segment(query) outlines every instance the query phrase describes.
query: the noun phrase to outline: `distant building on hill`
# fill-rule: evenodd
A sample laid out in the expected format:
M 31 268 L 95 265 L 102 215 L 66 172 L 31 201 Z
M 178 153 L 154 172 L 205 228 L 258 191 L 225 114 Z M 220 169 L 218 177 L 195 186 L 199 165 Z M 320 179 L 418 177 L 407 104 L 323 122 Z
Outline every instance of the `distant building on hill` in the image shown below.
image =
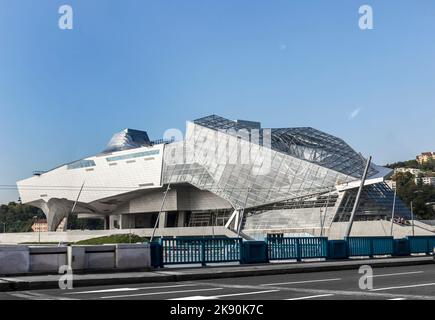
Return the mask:
M 419 169 L 415 168 L 409 168 L 401 167 L 399 168 L 394 169 L 394 173 L 404 173 L 408 172 L 415 176 L 417 176 L 423 172 Z
M 387 179 L 389 180 L 385 180 L 385 182 L 392 190 L 396 190 L 396 181 L 395 181 L 391 179 Z
M 417 184 L 421 181 L 423 185 L 428 185 L 435 186 L 435 177 L 418 177 L 420 178 L 415 178 L 415 183 Z
M 48 230 L 48 224 L 46 219 L 38 219 L 37 221 L 36 219 L 31 228 L 33 232 L 47 232 Z
M 422 153 L 416 157 L 417 162 L 420 164 L 426 163 L 427 162 L 431 160 L 435 160 L 435 152 L 424 152 Z

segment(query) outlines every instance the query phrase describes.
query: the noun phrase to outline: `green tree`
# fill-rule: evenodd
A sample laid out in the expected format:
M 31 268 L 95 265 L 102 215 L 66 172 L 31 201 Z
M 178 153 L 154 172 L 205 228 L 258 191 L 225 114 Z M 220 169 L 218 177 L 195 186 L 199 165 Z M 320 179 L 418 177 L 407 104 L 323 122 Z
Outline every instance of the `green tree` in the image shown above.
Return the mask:
M 414 177 L 411 173 L 398 173 L 393 176 L 393 178 L 396 182 L 397 194 L 405 203 L 410 209 L 412 201 L 414 214 L 417 218 L 426 219 L 435 219 L 435 214 L 433 206 L 429 204 L 435 202 L 435 187 L 427 185 L 423 185 L 421 181 L 416 185 Z
M 3 227 L 5 226 L 6 232 L 27 232 L 31 231 L 31 227 L 34 221 L 35 215 L 38 219 L 45 218 L 43 212 L 38 208 L 13 202 L 11 202 L 7 205 L 0 205 L 0 232 L 3 232 Z

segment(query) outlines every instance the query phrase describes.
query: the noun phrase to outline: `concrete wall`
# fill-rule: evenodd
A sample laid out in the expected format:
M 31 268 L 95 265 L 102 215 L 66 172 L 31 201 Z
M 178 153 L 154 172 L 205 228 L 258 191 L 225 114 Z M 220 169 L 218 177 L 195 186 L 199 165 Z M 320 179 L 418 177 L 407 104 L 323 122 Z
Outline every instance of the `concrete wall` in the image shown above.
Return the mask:
M 29 248 L 26 246 L 0 245 L 0 274 L 25 273 L 29 271 Z
M 60 267 L 67 264 L 67 247 L 29 247 L 29 272 L 48 272 L 57 273 Z
M 130 231 L 129 229 L 114 229 L 112 230 L 106 230 L 82 231 L 78 230 L 62 232 L 41 232 L 40 237 L 42 242 L 50 242 L 54 243 L 61 242 L 67 242 L 71 243 L 83 240 L 105 236 L 116 234 L 128 234 Z M 234 237 L 235 233 L 223 227 L 184 227 L 182 228 L 165 228 L 156 230 L 156 236 L 189 236 L 218 235 Z M 26 233 L 10 233 L 0 234 L 0 243 L 6 244 L 29 243 L 34 243 L 39 241 L 39 233 L 35 232 L 30 232 Z M 151 227 L 146 229 L 131 229 L 131 234 L 135 234 L 142 237 L 151 237 L 153 230 Z
M 99 245 L 97 246 L 74 246 L 68 247 L 68 265 L 74 270 L 90 270 L 113 269 L 116 267 L 116 245 Z
M 189 210 L 187 211 L 218 209 L 226 209 L 231 208 L 231 204 L 227 201 L 206 190 L 200 190 L 194 187 L 186 185 L 180 185 L 178 186 L 173 186 L 168 193 L 163 206 L 163 211 L 178 211 Z M 164 192 L 162 189 L 144 191 L 141 195 L 130 200 L 127 203 L 120 206 L 112 213 L 114 214 L 138 213 L 151 212 L 158 212 L 162 203 Z
M 0 274 L 23 274 L 31 272 L 36 273 L 44 272 L 51 273 L 57 273 L 60 266 L 67 264 L 67 247 L 39 247 L 16 245 L 2 245 L 0 248 Z
M 207 210 L 228 209 L 232 208 L 231 204 L 226 200 L 206 190 L 200 190 L 196 188 L 190 186 L 186 186 L 177 190 L 177 204 L 178 210 L 192 211 L 199 210 Z
M 151 267 L 151 253 L 149 244 L 119 244 L 117 245 L 81 246 L 62 247 L 48 246 L 41 247 L 14 245 L 0 246 L 0 275 L 35 273 L 57 274 L 61 266 L 69 265 L 74 271 L 99 270 L 128 269 L 146 269 Z
M 352 228 L 351 236 L 390 236 L 391 224 L 389 221 L 381 220 L 376 221 L 354 221 Z M 346 222 L 334 222 L 331 226 L 327 233 L 330 239 L 342 239 L 346 231 L 348 223 Z M 405 226 L 394 224 L 393 227 L 393 234 L 394 238 L 403 238 L 412 235 L 412 226 Z M 416 235 L 435 235 L 435 233 L 417 226 L 417 222 L 414 229 Z
M 73 270 L 99 270 L 122 269 L 140 269 L 149 268 L 151 265 L 151 257 L 150 246 L 147 244 L 119 244 L 115 245 L 82 246 L 72 246 L 68 248 L 68 264 Z
M 146 268 L 151 266 L 151 255 L 150 246 L 145 244 L 116 244 L 116 269 L 135 269 Z
M 353 223 L 351 236 L 390 236 L 390 230 L 391 226 L 390 222 L 382 220 L 376 221 L 356 221 Z M 321 232 L 321 228 L 310 228 L 279 228 L 259 230 L 248 230 L 248 232 L 244 231 L 247 235 L 260 240 L 268 233 L 281 233 L 285 236 L 320 236 Z M 333 222 L 330 227 L 324 228 L 323 235 L 331 239 L 343 239 L 348 223 L 346 222 Z M 412 235 L 412 226 L 402 226 L 394 223 L 393 228 L 393 234 L 394 238 L 403 238 Z M 415 227 L 414 229 L 415 235 L 435 235 L 435 229 L 433 233 L 428 226 L 420 222 L 415 221 Z

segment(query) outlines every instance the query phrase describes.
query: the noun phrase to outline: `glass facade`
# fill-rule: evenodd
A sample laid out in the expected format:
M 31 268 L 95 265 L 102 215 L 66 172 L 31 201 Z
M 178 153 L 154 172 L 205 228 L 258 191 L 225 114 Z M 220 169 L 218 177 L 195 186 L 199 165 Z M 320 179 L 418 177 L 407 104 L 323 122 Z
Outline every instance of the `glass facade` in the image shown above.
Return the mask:
M 185 141 L 176 142 L 166 146 L 164 158 L 163 177 L 163 183 L 178 183 L 187 182 L 201 189 L 210 191 L 229 201 L 236 209 L 253 207 L 327 192 L 337 184 L 357 180 L 351 175 L 330 169 L 312 161 L 308 161 L 263 145 L 266 139 L 270 139 L 269 133 L 263 128 L 261 143 L 249 141 L 253 131 L 248 131 L 248 136 L 244 133 L 249 129 L 246 125 L 212 115 L 209 122 L 205 118 L 189 123 Z M 235 129 L 239 130 L 240 135 Z
M 339 191 L 335 186 L 358 181 L 362 175 L 367 161 L 342 140 L 312 128 L 295 128 L 269 129 L 261 128 L 259 123 L 246 121 L 233 121 L 214 115 L 196 120 L 188 124 L 185 140 L 165 145 L 162 184 L 189 183 L 202 190 L 207 190 L 225 199 L 237 210 L 246 209 L 242 229 L 252 230 L 299 227 L 304 228 L 318 227 L 329 225 L 333 220 L 344 221 L 349 216 L 357 190 Z M 373 215 L 382 216 L 391 215 L 393 196 L 392 191 L 383 183 L 365 186 L 360 207 L 357 213 L 358 219 Z M 410 212 L 398 198 L 396 204 L 397 215 L 408 217 Z M 369 168 L 368 179 L 379 173 L 377 166 L 373 165 Z
M 370 220 L 382 218 L 390 218 L 392 213 L 394 197 L 394 193 L 387 184 L 383 183 L 373 184 L 374 185 L 365 186 L 362 192 L 360 202 L 356 214 L 356 220 Z M 355 201 L 358 189 L 347 190 L 335 217 L 335 221 L 339 222 L 344 221 L 348 221 L 350 217 Z M 399 216 L 407 219 L 411 219 L 411 212 L 400 199 L 396 198 L 395 210 L 395 216 Z

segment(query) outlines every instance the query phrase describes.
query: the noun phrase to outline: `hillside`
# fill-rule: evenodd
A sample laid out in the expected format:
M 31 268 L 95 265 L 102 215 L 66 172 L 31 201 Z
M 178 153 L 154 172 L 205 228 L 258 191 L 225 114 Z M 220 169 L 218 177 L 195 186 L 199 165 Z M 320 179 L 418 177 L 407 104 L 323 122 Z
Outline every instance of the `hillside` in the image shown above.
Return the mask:
M 389 164 L 386 164 L 385 166 L 392 169 L 401 168 L 414 168 L 419 169 L 426 172 L 435 172 L 435 160 L 429 161 L 423 164 L 419 164 L 416 160 L 409 160 L 405 161 L 402 161 Z
M 4 233 L 4 227 L 6 232 L 30 232 L 35 216 L 39 219 L 45 219 L 44 213 L 39 209 L 28 205 L 11 202 L 9 204 L 0 206 L 0 233 Z M 74 215 L 68 219 L 68 229 L 85 229 L 92 230 L 105 228 L 102 220 L 92 219 L 79 219 Z
M 423 185 L 420 183 L 415 183 L 415 177 L 410 173 L 397 173 L 392 178 L 396 183 L 398 196 L 404 201 L 409 208 L 411 207 L 411 201 L 413 202 L 414 212 L 417 216 L 423 219 L 435 219 L 435 214 L 434 208 L 432 203 L 435 203 L 435 186 Z M 400 168 L 411 168 L 420 169 L 423 173 L 424 176 L 435 176 L 435 161 L 429 161 L 423 164 L 419 164 L 416 160 L 408 160 L 406 161 L 396 162 L 391 164 L 387 164 L 386 167 L 393 169 Z
M 44 214 L 40 209 L 27 205 L 19 204 L 11 201 L 8 205 L 0 205 L 0 232 L 2 233 L 5 227 L 6 232 L 26 232 L 31 231 L 31 227 L 35 218 L 32 217 L 36 216 L 39 218 L 45 218 Z

